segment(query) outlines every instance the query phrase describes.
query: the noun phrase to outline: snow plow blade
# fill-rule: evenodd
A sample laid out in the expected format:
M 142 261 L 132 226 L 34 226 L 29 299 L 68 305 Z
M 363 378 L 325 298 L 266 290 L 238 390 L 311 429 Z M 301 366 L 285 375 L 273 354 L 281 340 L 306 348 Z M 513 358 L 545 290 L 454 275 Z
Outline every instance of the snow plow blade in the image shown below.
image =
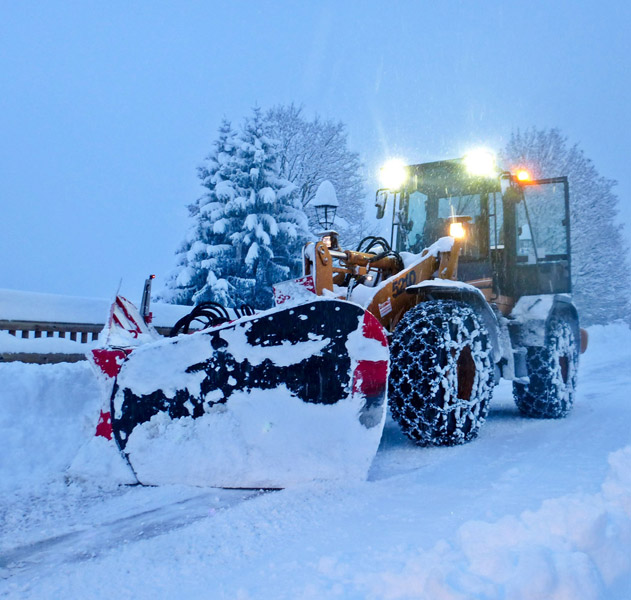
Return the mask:
M 207 330 L 146 343 L 127 355 L 117 375 L 111 398 L 111 421 L 113 436 L 141 484 L 183 484 L 237 488 L 279 488 L 315 480 L 364 480 L 380 441 L 385 418 L 388 354 L 385 332 L 374 316 L 350 302 L 322 299 L 297 306 L 276 308 Z

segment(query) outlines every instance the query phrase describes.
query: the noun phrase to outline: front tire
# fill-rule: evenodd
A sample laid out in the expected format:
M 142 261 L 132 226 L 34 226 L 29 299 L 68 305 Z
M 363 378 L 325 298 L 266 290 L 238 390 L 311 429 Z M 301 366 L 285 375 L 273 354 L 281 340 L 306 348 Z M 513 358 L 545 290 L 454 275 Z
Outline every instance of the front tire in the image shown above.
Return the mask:
M 465 443 L 476 437 L 488 411 L 494 385 L 494 370 L 489 333 L 472 307 L 464 303 L 451 300 L 424 302 L 409 310 L 404 316 L 394 332 L 391 347 L 391 370 L 389 380 L 389 403 L 393 417 L 400 425 L 404 433 L 419 445 L 455 445 Z
M 529 384 L 513 383 L 513 392 L 515 403 L 522 414 L 528 417 L 539 418 L 561 418 L 567 415 L 573 406 L 578 368 L 579 344 L 573 324 L 561 316 L 553 316 L 548 324 L 545 347 L 528 347 L 526 359 L 529 377 Z

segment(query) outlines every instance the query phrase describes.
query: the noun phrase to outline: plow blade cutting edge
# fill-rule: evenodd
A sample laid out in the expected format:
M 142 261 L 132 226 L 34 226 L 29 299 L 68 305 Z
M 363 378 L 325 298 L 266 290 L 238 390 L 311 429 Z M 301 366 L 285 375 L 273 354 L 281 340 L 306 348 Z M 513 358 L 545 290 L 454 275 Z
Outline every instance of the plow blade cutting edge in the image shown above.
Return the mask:
M 207 486 L 251 488 L 276 488 L 321 479 L 364 480 L 379 444 L 385 419 L 388 366 L 388 352 L 385 332 L 375 317 L 355 304 L 336 300 L 317 300 L 297 306 L 276 308 L 210 329 L 140 345 L 124 359 L 113 388 L 110 408 L 113 437 L 141 484 L 168 484 L 179 483 Z

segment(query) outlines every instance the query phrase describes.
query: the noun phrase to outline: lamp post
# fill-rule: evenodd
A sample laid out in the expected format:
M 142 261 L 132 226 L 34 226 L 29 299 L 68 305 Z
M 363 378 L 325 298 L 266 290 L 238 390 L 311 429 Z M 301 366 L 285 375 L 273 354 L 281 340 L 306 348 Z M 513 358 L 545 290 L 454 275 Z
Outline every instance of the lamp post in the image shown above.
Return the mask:
M 316 212 L 316 216 L 319 224 L 324 230 L 328 231 L 333 227 L 336 211 L 339 205 L 333 184 L 329 181 L 325 180 L 318 187 L 313 203 Z

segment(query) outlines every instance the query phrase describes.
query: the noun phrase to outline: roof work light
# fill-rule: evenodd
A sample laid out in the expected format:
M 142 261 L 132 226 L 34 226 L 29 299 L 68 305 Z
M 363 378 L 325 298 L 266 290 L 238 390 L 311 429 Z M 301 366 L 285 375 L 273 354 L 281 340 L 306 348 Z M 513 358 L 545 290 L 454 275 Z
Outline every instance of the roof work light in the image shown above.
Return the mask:
M 486 149 L 481 148 L 470 151 L 464 156 L 463 161 L 466 168 L 470 175 L 485 177 L 491 177 L 497 175 L 497 170 L 496 161 L 494 153 Z
M 398 191 L 406 181 L 408 177 L 408 173 L 404 161 L 395 158 L 389 160 L 381 167 L 380 176 L 382 186 L 392 191 Z

